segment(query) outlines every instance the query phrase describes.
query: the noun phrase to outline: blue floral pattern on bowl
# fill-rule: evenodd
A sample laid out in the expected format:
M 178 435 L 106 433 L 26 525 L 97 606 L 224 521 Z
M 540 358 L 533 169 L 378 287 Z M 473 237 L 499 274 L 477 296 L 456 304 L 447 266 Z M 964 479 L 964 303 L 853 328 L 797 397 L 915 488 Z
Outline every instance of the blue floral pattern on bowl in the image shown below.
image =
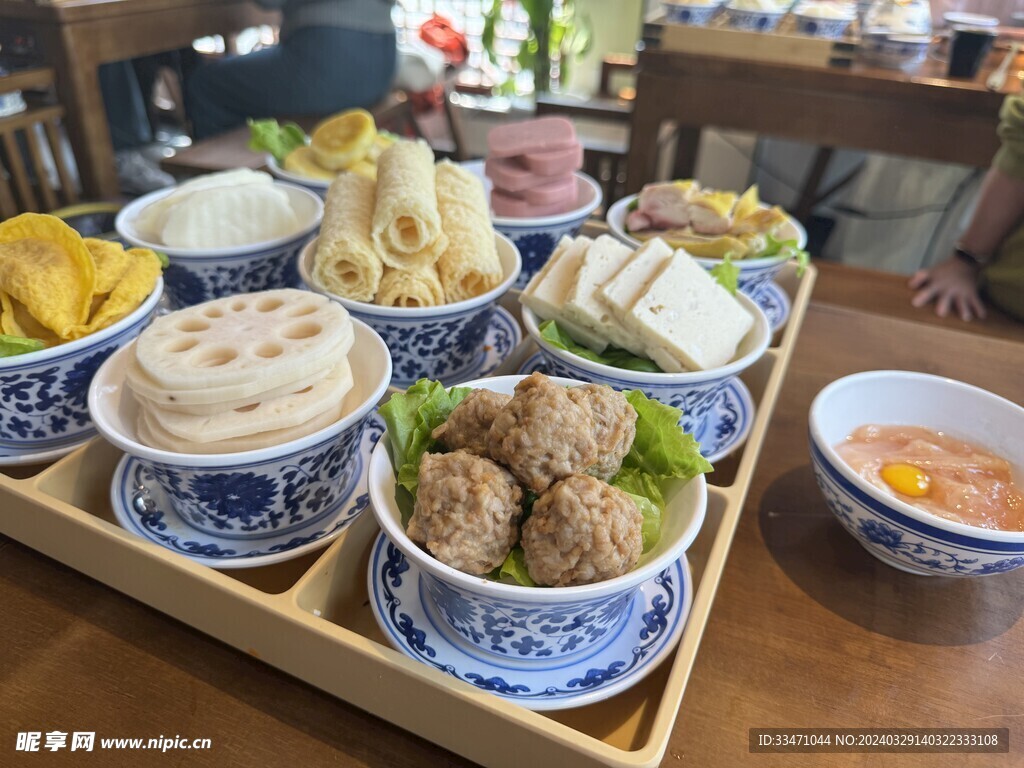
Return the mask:
M 297 556 L 318 548 L 337 536 L 368 508 L 369 498 L 363 465 L 384 430 L 383 420 L 373 413 L 367 420 L 355 460 L 355 484 L 333 513 L 300 528 L 272 536 L 255 539 L 234 539 L 197 531 L 178 517 L 166 495 L 150 471 L 136 457 L 124 456 L 114 473 L 111 491 L 111 500 L 115 515 L 124 528 L 196 562 L 219 568 L 254 567 Z
M 838 19 L 804 16 L 797 14 L 796 19 L 796 27 L 798 32 L 805 35 L 829 39 L 838 39 L 842 38 L 853 19 Z
M 579 706 L 606 698 L 636 683 L 670 652 L 681 634 L 692 597 L 692 587 L 685 560 L 679 561 L 639 587 L 607 641 L 587 652 L 517 660 L 514 656 L 483 654 L 440 619 L 429 595 L 425 593 L 425 576 L 381 533 L 373 548 L 368 576 L 371 605 L 378 623 L 394 645 L 406 655 L 482 690 L 515 701 L 533 710 L 550 710 Z
M 727 11 L 727 17 L 728 25 L 733 28 L 747 31 L 764 32 L 771 32 L 777 27 L 785 12 L 771 12 L 751 10 L 743 10 L 729 7 Z
M 382 337 L 390 350 L 393 367 L 392 386 L 404 388 L 424 377 L 450 384 L 485 375 L 488 360 L 500 363 L 522 339 L 518 323 L 503 309 L 489 304 L 475 309 L 440 316 L 427 320 L 417 317 L 403 318 L 364 314 L 355 309 L 350 310 L 351 314 L 369 325 Z
M 885 505 L 865 493 L 840 474 L 812 441 L 811 454 L 816 480 L 829 508 L 847 531 L 851 533 L 868 552 L 889 565 L 915 574 L 953 576 L 975 576 L 1002 573 L 1024 566 L 1024 543 L 996 542 L 951 532 L 908 516 Z
M 88 390 L 93 377 L 102 363 L 119 348 L 131 342 L 151 320 L 153 312 L 153 306 L 113 335 L 62 355 L 48 356 L 34 363 L 35 353 L 21 358 L 8 358 L 0 369 L 0 448 L 47 451 L 83 443 L 95 434 L 87 403 Z
M 705 26 L 717 15 L 721 8 L 718 2 L 708 5 L 679 4 L 671 3 L 663 3 L 666 21 L 673 23 L 698 26 Z
M 172 508 L 183 521 L 198 530 L 228 539 L 239 538 L 247 539 L 274 536 L 307 526 L 334 513 L 347 497 L 356 481 L 359 464 L 357 454 L 365 420 L 361 420 L 315 445 L 277 458 L 249 464 L 230 458 L 224 459 L 224 465 L 204 467 L 161 463 L 139 458 L 139 463 L 148 480 L 155 481 L 166 495 Z
M 423 585 L 434 607 L 445 622 L 464 639 L 486 652 L 522 659 L 565 658 L 579 651 L 596 649 L 602 641 L 613 637 L 613 630 L 623 617 L 633 596 L 633 590 L 584 603 L 538 605 L 510 600 L 503 601 L 485 598 L 469 591 L 457 589 L 428 574 L 422 574 Z
M 224 257 L 180 256 L 169 255 L 169 265 L 164 273 L 167 295 L 173 309 L 177 309 L 236 294 L 291 287 L 300 287 L 301 283 L 296 266 L 296 258 L 304 246 L 316 233 L 311 232 L 278 247 L 237 256 Z

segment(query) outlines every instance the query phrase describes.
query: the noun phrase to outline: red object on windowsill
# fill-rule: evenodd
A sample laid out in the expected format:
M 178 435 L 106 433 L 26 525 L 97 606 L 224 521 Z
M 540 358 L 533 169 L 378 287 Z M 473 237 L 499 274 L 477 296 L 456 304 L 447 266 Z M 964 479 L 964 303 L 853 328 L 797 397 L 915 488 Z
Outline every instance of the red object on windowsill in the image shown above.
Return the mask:
M 465 36 L 454 28 L 449 20 L 436 13 L 420 26 L 419 38 L 429 45 L 441 51 L 450 65 L 457 66 L 463 63 L 468 55 L 468 46 Z

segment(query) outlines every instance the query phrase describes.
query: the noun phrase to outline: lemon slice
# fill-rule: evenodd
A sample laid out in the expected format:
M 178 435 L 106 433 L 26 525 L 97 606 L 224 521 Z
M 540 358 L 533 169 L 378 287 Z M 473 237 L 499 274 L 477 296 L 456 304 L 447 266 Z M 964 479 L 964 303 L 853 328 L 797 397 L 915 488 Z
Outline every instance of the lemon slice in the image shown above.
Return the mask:
M 327 169 L 336 170 L 346 169 L 364 158 L 373 145 L 377 134 L 373 117 L 366 110 L 357 109 L 344 112 L 327 119 L 314 130 L 311 139 L 311 148 L 319 164 Z
M 322 167 L 317 161 L 314 151 L 309 146 L 303 146 L 295 149 L 286 156 L 283 163 L 283 169 L 297 175 L 312 179 L 332 180 L 337 176 L 336 172 Z
M 734 210 L 734 218 L 737 222 L 742 220 L 749 216 L 759 209 L 760 204 L 758 186 L 755 184 L 748 188 L 739 199 Z

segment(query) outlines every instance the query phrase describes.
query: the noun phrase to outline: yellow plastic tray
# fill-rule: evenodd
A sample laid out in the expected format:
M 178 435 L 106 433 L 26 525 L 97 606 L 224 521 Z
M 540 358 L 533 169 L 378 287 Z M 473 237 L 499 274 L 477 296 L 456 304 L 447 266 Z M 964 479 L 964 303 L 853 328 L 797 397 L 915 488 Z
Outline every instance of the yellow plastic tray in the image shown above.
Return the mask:
M 109 503 L 109 486 L 120 452 L 98 439 L 44 469 L 16 468 L 0 476 L 0 532 L 269 664 L 467 758 L 487 766 L 518 768 L 525 765 L 592 766 L 655 766 L 662 760 L 684 692 L 768 425 L 811 294 L 816 271 L 811 267 L 800 281 L 791 265 L 777 279 L 792 301 L 792 312 L 779 340 L 743 377 L 757 405 L 755 420 L 744 448 L 720 464 L 710 478 L 707 519 L 688 555 L 694 582 L 694 601 L 676 653 L 634 687 L 607 700 L 573 710 L 539 714 L 479 690 L 410 659 L 390 647 L 378 629 L 369 606 L 366 587 L 369 550 L 377 530 L 372 514 L 365 514 L 324 550 L 269 567 L 221 572 L 197 564 L 123 530 L 115 522 Z M 527 340 L 497 372 L 513 373 L 534 349 Z

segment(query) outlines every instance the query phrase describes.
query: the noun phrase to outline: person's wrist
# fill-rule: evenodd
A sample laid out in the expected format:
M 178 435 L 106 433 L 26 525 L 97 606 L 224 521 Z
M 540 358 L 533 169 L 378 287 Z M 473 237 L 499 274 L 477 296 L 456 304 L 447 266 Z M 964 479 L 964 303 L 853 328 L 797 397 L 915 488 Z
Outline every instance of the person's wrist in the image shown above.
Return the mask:
M 972 248 L 968 244 L 961 242 L 957 242 L 954 246 L 954 255 L 959 261 L 972 267 L 977 270 L 983 268 L 990 260 L 990 255 L 978 251 Z

